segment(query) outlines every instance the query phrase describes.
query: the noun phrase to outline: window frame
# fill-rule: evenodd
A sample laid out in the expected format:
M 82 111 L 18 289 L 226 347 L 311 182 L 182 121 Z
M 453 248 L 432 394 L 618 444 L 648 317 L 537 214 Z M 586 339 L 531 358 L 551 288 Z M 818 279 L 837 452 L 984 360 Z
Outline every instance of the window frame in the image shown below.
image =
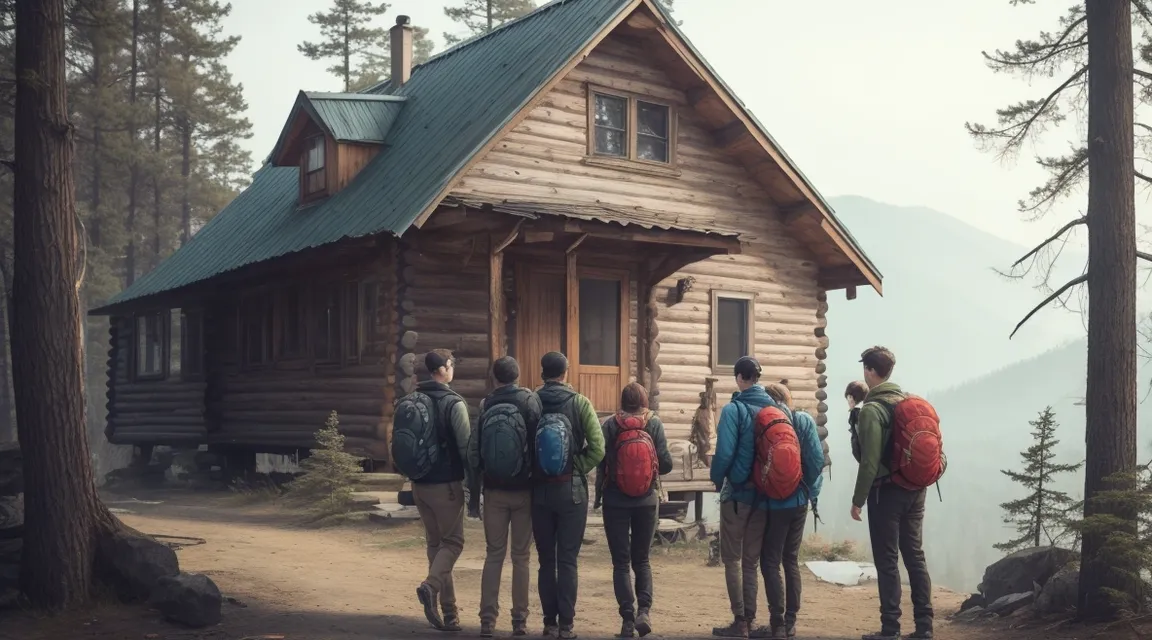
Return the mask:
M 712 289 L 711 294 L 711 331 L 709 339 L 710 353 L 710 363 L 714 374 L 725 374 L 732 375 L 734 370 L 734 364 L 723 364 L 719 362 L 719 304 L 722 299 L 739 300 L 746 303 L 746 311 L 745 318 L 747 333 L 747 354 L 754 355 L 756 344 L 755 333 L 756 328 L 755 319 L 756 293 L 718 289 Z
M 310 298 L 313 288 L 310 283 L 304 282 L 285 286 L 278 288 L 274 296 L 273 323 L 274 327 L 273 348 L 274 354 L 273 358 L 275 362 L 292 362 L 305 361 L 309 359 L 308 321 L 310 308 Z M 289 351 L 284 348 L 283 342 L 286 332 L 286 324 L 291 313 L 287 302 L 289 291 L 293 289 L 297 290 L 297 302 L 296 317 L 299 341 L 295 351 Z
M 155 310 L 151 311 L 139 312 L 132 314 L 132 341 L 130 350 L 132 381 L 162 381 L 168 379 L 170 366 L 171 310 Z M 142 373 L 139 368 L 140 330 L 140 321 L 151 317 L 157 318 L 159 324 L 160 369 L 155 373 Z
M 205 315 L 203 309 L 196 308 L 192 309 L 181 309 L 181 334 L 180 339 L 181 379 L 187 381 L 196 381 L 204 379 L 205 373 L 204 368 L 205 364 L 204 325 Z M 200 349 L 190 350 L 188 346 L 188 338 L 190 329 L 195 332 Z M 193 363 L 192 369 L 188 366 Z
M 265 288 L 259 288 L 245 293 L 239 297 L 237 307 L 237 321 L 239 353 L 239 361 L 242 370 L 257 370 L 271 366 L 275 361 L 275 344 L 274 340 L 275 322 L 275 313 L 273 295 Z M 247 330 L 247 326 L 250 316 L 246 313 L 252 305 L 257 305 L 262 309 L 263 318 L 261 322 L 262 329 L 260 338 L 262 358 L 259 362 L 254 362 L 249 359 L 249 338 Z
M 673 171 L 677 170 L 678 164 L 677 148 L 678 128 L 678 114 L 676 105 L 669 101 L 650 96 L 610 88 L 589 83 L 587 87 L 587 115 L 588 119 L 586 161 L 593 164 L 623 164 L 647 169 Z M 625 130 L 626 154 L 622 156 L 599 153 L 596 148 L 596 97 L 600 95 L 625 100 Z M 668 111 L 667 134 L 667 162 L 642 159 L 637 156 L 638 144 L 640 135 L 638 129 L 639 114 L 638 107 L 640 102 L 665 107 Z
M 301 154 L 301 195 L 303 202 L 323 197 L 327 194 L 328 188 L 327 174 L 328 160 L 327 136 L 323 132 L 305 138 Z M 310 154 L 316 141 L 319 141 L 319 146 L 321 157 L 321 164 L 319 168 L 312 167 L 309 163 Z M 321 174 L 320 186 L 313 190 L 309 189 L 310 177 L 315 174 Z

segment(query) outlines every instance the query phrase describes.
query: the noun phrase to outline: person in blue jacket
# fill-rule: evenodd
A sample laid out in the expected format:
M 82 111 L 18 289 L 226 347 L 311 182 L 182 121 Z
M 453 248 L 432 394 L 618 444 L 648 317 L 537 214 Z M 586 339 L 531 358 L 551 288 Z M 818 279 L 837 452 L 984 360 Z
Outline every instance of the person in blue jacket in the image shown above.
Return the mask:
M 799 554 L 810 502 L 815 510 L 823 479 L 824 455 L 816 424 L 811 415 L 803 411 L 794 410 L 790 391 L 784 383 L 765 384 L 765 390 L 790 416 L 801 449 L 802 482 L 795 492 L 783 501 L 763 497 L 761 505 L 768 510 L 767 526 L 764 537 L 760 562 L 770 609 L 769 626 L 751 630 L 750 636 L 754 638 L 794 638 L 796 634 L 796 621 L 801 599 L 801 575 L 799 565 Z M 784 567 L 784 581 L 781 580 L 781 563 Z
M 777 405 L 759 383 L 761 368 L 756 358 L 744 356 L 734 364 L 735 382 L 739 390 L 721 412 L 717 432 L 717 442 L 710 469 L 710 479 L 720 493 L 720 551 L 734 621 L 726 626 L 713 628 L 714 637 L 747 638 L 755 620 L 759 577 L 757 573 L 767 519 L 767 511 L 759 507 L 760 497 L 750 478 L 754 456 L 753 428 L 755 416 L 762 407 Z

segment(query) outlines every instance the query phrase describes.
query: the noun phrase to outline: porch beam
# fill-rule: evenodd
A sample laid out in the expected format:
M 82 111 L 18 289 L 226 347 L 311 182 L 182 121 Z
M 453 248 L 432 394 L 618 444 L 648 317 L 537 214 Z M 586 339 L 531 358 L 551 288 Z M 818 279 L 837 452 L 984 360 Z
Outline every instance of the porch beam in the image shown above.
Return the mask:
M 586 235 L 590 237 L 642 243 L 672 245 L 721 249 L 730 254 L 738 254 L 742 251 L 739 239 L 733 236 L 724 236 L 677 230 L 646 229 L 635 231 L 629 231 L 613 224 L 571 220 L 564 221 L 548 220 L 537 220 L 530 223 L 528 234 L 536 235 L 548 232 L 576 233 Z
M 577 269 L 577 253 L 575 249 L 583 239 L 583 237 L 567 250 L 565 279 L 566 277 L 567 357 L 569 363 L 568 382 L 574 386 L 578 385 L 579 379 L 580 346 L 579 323 L 579 275 Z

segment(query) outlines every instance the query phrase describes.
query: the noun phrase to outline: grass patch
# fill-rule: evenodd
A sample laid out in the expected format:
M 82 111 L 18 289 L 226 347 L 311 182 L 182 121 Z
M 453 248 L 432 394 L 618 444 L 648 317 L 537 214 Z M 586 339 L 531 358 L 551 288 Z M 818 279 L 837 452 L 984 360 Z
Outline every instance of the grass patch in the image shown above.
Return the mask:
M 829 541 L 817 535 L 806 536 L 801 546 L 800 557 L 801 562 L 812 561 L 863 561 L 867 558 L 857 547 L 856 543 L 851 540 Z

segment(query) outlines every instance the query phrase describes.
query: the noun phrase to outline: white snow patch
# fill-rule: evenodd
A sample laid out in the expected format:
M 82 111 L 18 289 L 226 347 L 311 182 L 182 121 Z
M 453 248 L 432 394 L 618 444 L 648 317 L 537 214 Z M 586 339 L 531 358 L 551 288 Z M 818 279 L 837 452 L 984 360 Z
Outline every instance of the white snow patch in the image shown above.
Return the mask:
M 869 563 L 862 563 L 851 561 L 810 561 L 805 564 L 820 581 L 851 587 L 877 578 L 877 572 L 875 566 Z

